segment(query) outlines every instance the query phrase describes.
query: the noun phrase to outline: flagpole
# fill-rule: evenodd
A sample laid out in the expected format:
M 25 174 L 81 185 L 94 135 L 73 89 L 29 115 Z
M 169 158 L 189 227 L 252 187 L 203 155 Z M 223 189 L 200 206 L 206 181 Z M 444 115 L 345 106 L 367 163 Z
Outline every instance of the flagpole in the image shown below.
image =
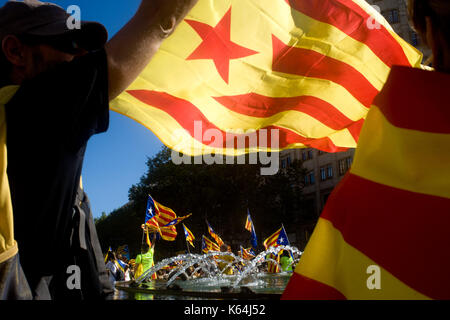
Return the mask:
M 186 239 L 185 243 L 186 241 L 187 250 L 188 248 L 188 252 L 190 255 L 190 250 L 188 241 Z

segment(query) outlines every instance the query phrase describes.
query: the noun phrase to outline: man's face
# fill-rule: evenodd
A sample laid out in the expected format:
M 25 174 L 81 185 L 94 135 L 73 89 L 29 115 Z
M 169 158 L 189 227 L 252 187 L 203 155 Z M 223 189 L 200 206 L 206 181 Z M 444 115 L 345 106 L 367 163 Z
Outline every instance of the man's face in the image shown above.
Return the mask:
M 25 70 L 25 79 L 29 79 L 33 78 L 39 74 L 52 68 L 59 64 L 72 61 L 77 55 L 63 52 L 56 49 L 49 45 L 43 44 L 30 47 L 27 49 L 29 50 L 26 54 L 28 59 L 27 64 Z
M 15 36 L 9 36 L 3 41 L 2 48 L 5 56 L 9 61 L 12 66 L 11 73 L 11 79 L 14 84 L 20 84 L 24 81 L 35 77 L 39 74 L 52 68 L 59 64 L 72 61 L 76 57 L 84 54 L 87 52 L 80 49 L 70 50 L 67 44 L 72 42 L 62 41 L 55 42 L 46 40 L 42 42 L 25 38 L 19 38 Z

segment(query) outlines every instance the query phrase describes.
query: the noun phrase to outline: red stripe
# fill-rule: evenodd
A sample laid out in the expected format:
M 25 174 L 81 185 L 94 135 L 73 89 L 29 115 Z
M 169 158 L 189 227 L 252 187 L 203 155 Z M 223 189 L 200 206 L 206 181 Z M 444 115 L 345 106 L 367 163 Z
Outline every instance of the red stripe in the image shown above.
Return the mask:
M 342 86 L 359 101 L 369 109 L 374 97 L 378 94 L 378 90 L 357 70 L 353 67 L 341 61 L 324 55 L 312 50 L 287 46 L 275 36 L 272 36 L 273 46 L 273 61 L 272 70 L 274 71 L 314 78 L 329 80 Z M 316 3 L 315 7 L 320 7 Z
M 163 92 L 150 91 L 146 90 L 131 90 L 127 92 L 144 103 L 164 111 L 168 114 L 176 121 L 196 140 L 206 145 L 216 148 L 223 148 L 227 145 L 236 146 L 238 139 L 248 135 L 240 135 L 227 133 L 221 130 L 207 119 L 196 106 L 188 101 L 175 97 Z M 290 130 L 274 126 L 263 128 L 267 130 L 267 142 L 260 139 L 260 130 L 256 131 L 258 146 L 263 147 L 271 147 L 271 140 L 272 130 L 279 130 L 279 148 L 286 148 L 289 144 L 301 143 L 307 146 L 328 152 L 335 152 L 346 151 L 347 148 L 338 147 L 327 137 L 318 139 L 306 138 L 297 134 Z M 217 130 L 216 132 L 221 135 L 222 139 L 215 139 L 213 137 L 209 140 L 203 138 L 203 133 L 207 130 Z M 194 133 L 194 125 L 197 121 L 201 123 L 201 137 L 196 137 Z M 245 139 L 246 143 L 246 147 L 249 147 L 249 140 Z
M 330 196 L 320 218 L 329 220 L 343 235 L 346 242 L 360 251 L 400 280 L 417 291 L 432 298 L 441 299 L 450 299 L 450 251 L 448 247 L 450 243 L 450 199 L 415 193 L 386 186 L 364 179 L 352 174 L 347 174 Z
M 332 105 L 323 100 L 313 96 L 308 96 L 288 97 L 284 98 L 278 97 L 268 97 L 253 93 L 243 95 L 218 97 L 214 98 L 225 107 L 235 112 L 249 116 L 256 117 L 265 118 L 273 116 L 280 112 L 289 111 L 297 111 L 307 114 L 316 119 L 325 125 L 335 130 L 340 130 L 351 125 L 353 121 L 347 117 Z
M 397 127 L 427 132 L 449 134 L 450 132 L 450 109 L 449 105 L 450 97 L 450 75 L 442 73 L 404 67 L 394 67 L 391 72 L 387 81 L 383 89 L 373 102 L 382 112 L 390 123 Z
M 402 47 L 384 26 L 380 25 L 380 29 L 369 29 L 367 23 L 371 16 L 355 3 L 350 0 L 321 0 L 319 6 L 316 1 L 294 0 L 285 0 L 292 8 L 314 19 L 334 26 L 356 40 L 366 44 L 389 68 L 395 65 L 401 65 L 410 66 L 409 61 L 404 52 Z
M 281 298 L 283 300 L 346 300 L 345 296 L 334 288 L 312 279 L 306 277 L 298 273 L 294 272 L 287 285 L 285 289 Z
M 357 143 L 359 140 L 359 138 L 362 127 L 364 123 L 364 119 L 361 119 L 353 123 L 347 128 L 352 136 L 355 140 Z

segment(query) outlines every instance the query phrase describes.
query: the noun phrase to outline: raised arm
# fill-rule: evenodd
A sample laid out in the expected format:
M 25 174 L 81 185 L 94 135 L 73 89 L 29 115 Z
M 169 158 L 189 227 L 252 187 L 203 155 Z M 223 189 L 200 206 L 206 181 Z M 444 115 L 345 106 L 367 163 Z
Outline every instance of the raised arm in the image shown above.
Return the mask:
M 148 64 L 153 56 L 158 50 L 163 40 L 173 32 L 178 25 L 197 2 L 199 0 L 142 0 L 139 8 L 134 17 L 105 45 L 107 54 L 109 78 L 109 99 L 113 100 L 133 82 Z

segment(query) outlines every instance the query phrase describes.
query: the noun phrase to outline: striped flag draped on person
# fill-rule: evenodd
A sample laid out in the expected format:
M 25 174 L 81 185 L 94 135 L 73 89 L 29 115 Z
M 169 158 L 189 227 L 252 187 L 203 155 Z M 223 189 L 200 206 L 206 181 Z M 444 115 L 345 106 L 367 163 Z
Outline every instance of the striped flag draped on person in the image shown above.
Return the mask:
M 330 195 L 313 233 L 283 295 L 284 299 L 443 299 L 450 299 L 450 253 L 448 249 L 450 220 L 450 109 L 447 104 L 450 99 L 450 75 L 404 67 L 394 67 L 384 88 L 374 101 L 362 130 L 359 143 L 351 169 Z
M 382 88 L 393 65 L 420 67 L 422 56 L 418 51 L 399 37 L 380 14 L 363 0 L 200 0 L 187 17 L 163 44 L 161 49 L 136 81 L 111 104 L 111 109 L 135 120 L 154 132 L 162 142 L 170 148 L 186 155 L 225 154 L 233 156 L 252 151 L 274 151 L 292 148 L 312 147 L 329 152 L 342 151 L 356 146 L 360 130 L 373 99 Z

